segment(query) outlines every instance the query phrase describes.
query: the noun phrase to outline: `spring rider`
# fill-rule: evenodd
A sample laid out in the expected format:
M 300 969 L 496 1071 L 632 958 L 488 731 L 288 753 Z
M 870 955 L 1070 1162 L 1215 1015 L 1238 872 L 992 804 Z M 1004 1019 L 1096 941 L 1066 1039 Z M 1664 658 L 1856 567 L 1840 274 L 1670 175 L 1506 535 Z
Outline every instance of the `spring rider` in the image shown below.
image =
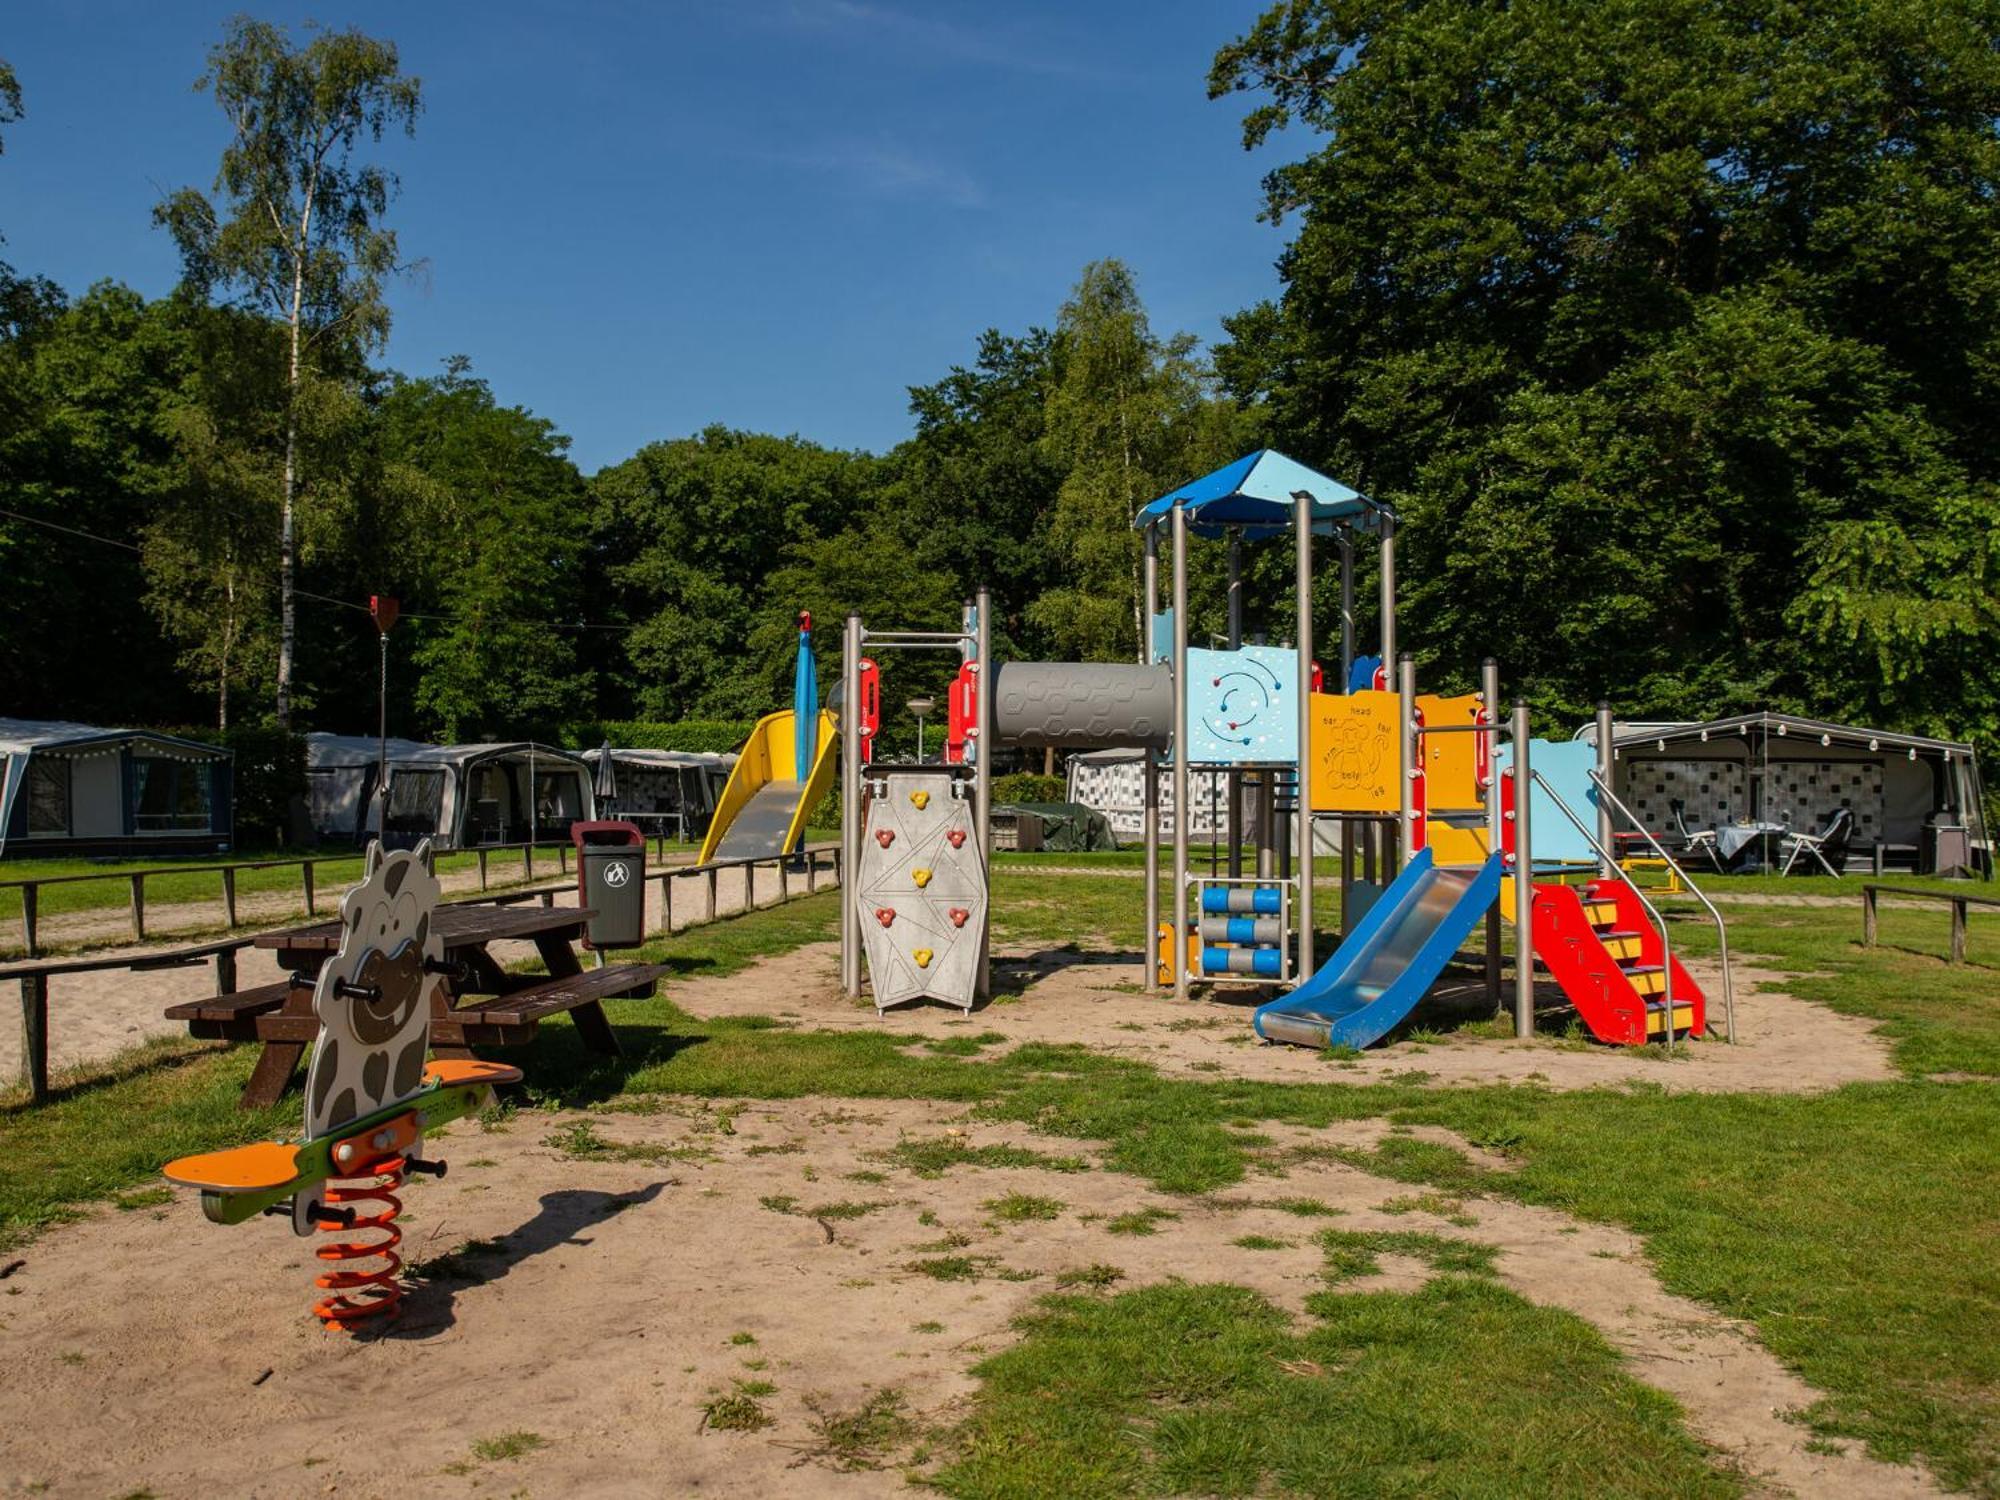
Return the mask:
M 260 1214 L 288 1218 L 296 1235 L 366 1232 L 372 1237 L 321 1243 L 314 1254 L 325 1267 L 314 1283 L 324 1295 L 313 1310 L 325 1326 L 346 1329 L 395 1312 L 402 1297 L 398 1190 L 409 1173 L 444 1176 L 446 1164 L 421 1157 L 424 1133 L 488 1105 L 496 1085 L 520 1080 L 518 1068 L 476 1060 L 426 1060 L 433 1004 L 449 970 L 433 923 L 440 890 L 428 840 L 413 851 L 386 852 L 371 844 L 363 878 L 341 900 L 341 944 L 314 980 L 314 1012 L 319 1024 L 305 1090 L 305 1132 L 297 1143 L 261 1142 L 175 1160 L 163 1169 L 168 1180 L 200 1189 L 203 1212 L 213 1223 L 236 1224 Z

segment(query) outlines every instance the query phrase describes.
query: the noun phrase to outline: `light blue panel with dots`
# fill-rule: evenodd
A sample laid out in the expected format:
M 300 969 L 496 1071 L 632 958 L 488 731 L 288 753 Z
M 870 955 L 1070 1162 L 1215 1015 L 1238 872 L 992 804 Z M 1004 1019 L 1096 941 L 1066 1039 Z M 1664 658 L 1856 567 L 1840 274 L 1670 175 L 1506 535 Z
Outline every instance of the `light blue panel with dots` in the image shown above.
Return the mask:
M 1288 648 L 1250 646 L 1231 652 L 1190 648 L 1188 654 L 1188 752 L 1190 763 L 1296 763 L 1298 758 L 1298 676 L 1296 652 Z

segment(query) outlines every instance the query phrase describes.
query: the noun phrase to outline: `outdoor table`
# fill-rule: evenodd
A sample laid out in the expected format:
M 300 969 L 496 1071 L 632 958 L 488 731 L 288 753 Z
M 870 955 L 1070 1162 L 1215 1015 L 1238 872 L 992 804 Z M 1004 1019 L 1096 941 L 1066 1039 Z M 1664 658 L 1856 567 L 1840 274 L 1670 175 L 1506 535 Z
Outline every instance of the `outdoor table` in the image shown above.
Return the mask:
M 514 1045 L 532 1038 L 540 1020 L 560 1011 L 569 1011 L 587 1048 L 612 1057 L 621 1051 L 601 1003 L 606 997 L 649 995 L 662 968 L 651 965 L 620 965 L 585 971 L 573 947 L 596 912 L 591 908 L 455 903 L 438 906 L 431 929 L 441 940 L 447 965 L 443 995 L 434 994 L 430 1049 L 437 1058 L 470 1058 L 475 1045 Z M 191 1036 L 263 1042 L 263 1051 L 242 1096 L 243 1108 L 273 1104 L 286 1090 L 318 1028 L 312 1006 L 314 977 L 340 946 L 342 927 L 337 921 L 257 935 L 252 945 L 272 950 L 291 978 L 250 991 L 170 1007 L 167 1016 L 188 1021 Z M 489 944 L 510 940 L 532 941 L 547 974 L 510 974 L 488 953 Z
M 1724 824 L 1715 829 L 1717 851 L 1726 870 L 1736 868 L 1739 856 L 1753 845 L 1759 846 L 1752 852 L 1759 868 L 1772 865 L 1775 841 L 1791 831 L 1786 825 L 1768 822 Z

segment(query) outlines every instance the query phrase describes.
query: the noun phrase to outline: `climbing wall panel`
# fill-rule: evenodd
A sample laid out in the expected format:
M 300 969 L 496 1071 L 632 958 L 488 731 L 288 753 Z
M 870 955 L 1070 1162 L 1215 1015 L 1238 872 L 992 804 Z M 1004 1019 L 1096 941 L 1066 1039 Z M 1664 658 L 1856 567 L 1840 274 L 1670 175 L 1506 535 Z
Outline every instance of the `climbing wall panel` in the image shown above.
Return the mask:
M 881 767 L 868 772 L 874 794 L 868 802 L 857 886 L 863 939 L 877 1010 L 928 996 L 969 1010 L 975 1001 L 988 898 L 983 852 L 974 817 L 970 781 L 940 769 Z

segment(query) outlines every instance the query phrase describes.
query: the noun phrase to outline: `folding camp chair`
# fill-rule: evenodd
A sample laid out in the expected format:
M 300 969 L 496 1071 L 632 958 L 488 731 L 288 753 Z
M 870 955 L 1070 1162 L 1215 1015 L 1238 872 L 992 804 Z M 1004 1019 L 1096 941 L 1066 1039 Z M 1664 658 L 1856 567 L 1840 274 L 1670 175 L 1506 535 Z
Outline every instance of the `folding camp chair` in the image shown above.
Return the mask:
M 1815 834 L 1790 834 L 1781 843 L 1781 852 L 1785 852 L 1786 858 L 1781 874 L 1789 875 L 1802 854 L 1809 855 L 1831 875 L 1840 878 L 1853 828 L 1852 810 L 1843 805 L 1823 820 L 1819 831 Z
M 1670 804 L 1680 844 L 1680 851 L 1684 856 L 1705 861 L 1716 874 L 1726 873 L 1717 845 L 1717 837 L 1714 829 L 1690 830 L 1685 822 L 1684 803 L 1681 799 L 1674 799 Z

